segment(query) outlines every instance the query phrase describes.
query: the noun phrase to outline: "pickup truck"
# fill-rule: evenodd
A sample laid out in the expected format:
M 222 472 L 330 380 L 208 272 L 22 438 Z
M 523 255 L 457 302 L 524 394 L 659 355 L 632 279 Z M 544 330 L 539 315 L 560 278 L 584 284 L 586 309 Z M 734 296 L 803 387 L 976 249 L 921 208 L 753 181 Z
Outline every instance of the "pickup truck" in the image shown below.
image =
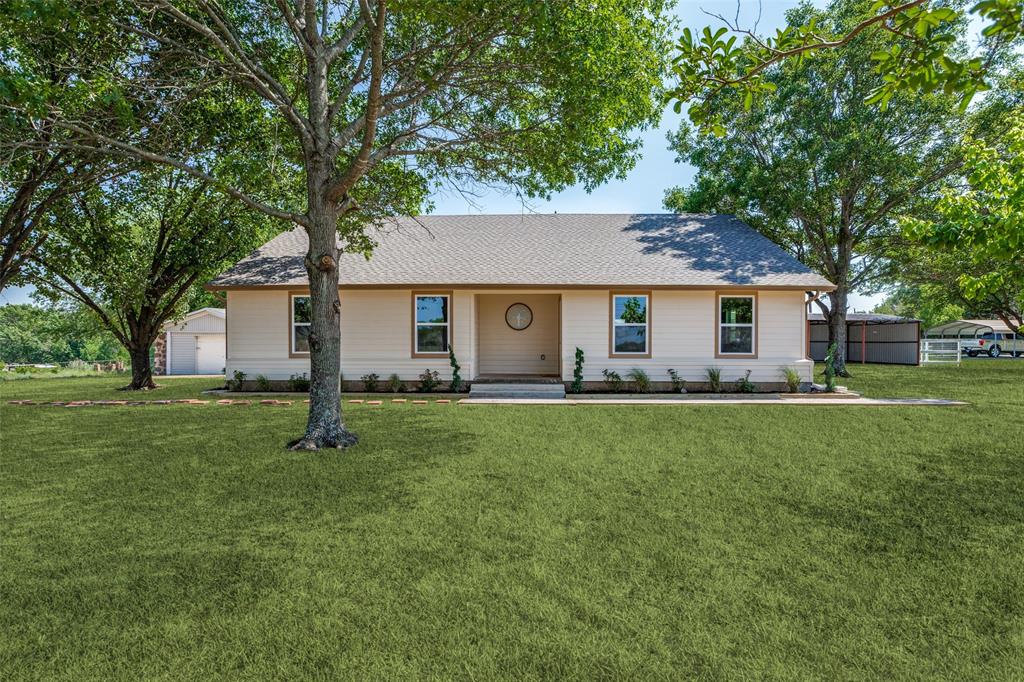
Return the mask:
M 1003 354 L 1008 354 L 1015 357 L 1024 356 L 1024 334 L 1015 334 L 1011 332 L 988 332 L 978 337 L 970 339 L 964 339 L 961 345 L 963 354 L 967 354 L 971 357 L 976 357 L 981 354 L 986 354 L 991 357 L 996 358 Z

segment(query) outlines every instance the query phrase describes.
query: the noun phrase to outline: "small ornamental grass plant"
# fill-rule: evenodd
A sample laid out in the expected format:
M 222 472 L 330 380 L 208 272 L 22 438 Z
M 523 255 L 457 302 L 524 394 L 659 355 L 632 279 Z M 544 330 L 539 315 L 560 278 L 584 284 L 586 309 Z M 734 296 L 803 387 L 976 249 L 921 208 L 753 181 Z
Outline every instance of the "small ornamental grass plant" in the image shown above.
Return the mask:
M 388 391 L 395 393 L 399 393 L 405 390 L 405 385 L 397 373 L 392 373 L 388 378 L 386 384 Z
M 801 378 L 798 372 L 791 367 L 782 367 L 782 373 L 787 387 L 787 391 L 791 393 L 798 393 L 800 390 Z
M 716 367 L 710 367 L 705 370 L 706 372 L 708 387 L 710 392 L 715 393 L 721 392 L 721 369 Z
M 634 391 L 638 393 L 650 393 L 652 389 L 650 377 L 643 369 L 637 368 L 633 368 L 627 375 L 632 384 Z

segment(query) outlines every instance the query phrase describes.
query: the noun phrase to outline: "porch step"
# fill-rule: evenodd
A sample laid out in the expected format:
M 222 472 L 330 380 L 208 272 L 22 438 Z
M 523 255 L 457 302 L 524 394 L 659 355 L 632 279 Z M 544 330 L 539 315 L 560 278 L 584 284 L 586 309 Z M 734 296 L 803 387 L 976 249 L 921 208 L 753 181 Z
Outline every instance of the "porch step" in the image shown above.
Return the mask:
M 469 398 L 510 398 L 565 399 L 565 386 L 560 383 L 483 383 L 475 382 L 471 385 Z

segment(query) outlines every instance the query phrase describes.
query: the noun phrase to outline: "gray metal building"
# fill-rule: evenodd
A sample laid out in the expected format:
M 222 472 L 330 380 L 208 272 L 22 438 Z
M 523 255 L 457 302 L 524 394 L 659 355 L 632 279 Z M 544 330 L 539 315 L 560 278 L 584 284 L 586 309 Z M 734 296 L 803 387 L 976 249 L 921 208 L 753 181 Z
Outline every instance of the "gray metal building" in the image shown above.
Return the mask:
M 851 363 L 867 363 L 917 365 L 920 359 L 920 320 L 890 315 L 879 314 L 849 313 L 847 317 L 847 361 Z M 823 361 L 828 349 L 828 326 L 823 314 L 808 314 L 810 349 L 810 357 L 816 361 Z

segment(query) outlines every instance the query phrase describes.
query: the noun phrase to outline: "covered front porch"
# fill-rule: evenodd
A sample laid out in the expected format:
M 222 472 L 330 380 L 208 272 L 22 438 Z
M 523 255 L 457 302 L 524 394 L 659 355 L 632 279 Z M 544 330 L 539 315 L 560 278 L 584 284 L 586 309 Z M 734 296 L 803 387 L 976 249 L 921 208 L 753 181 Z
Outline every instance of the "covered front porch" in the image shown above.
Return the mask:
M 475 359 L 473 381 L 483 383 L 561 383 L 561 293 L 475 293 L 473 303 L 474 317 L 473 324 L 474 354 Z

